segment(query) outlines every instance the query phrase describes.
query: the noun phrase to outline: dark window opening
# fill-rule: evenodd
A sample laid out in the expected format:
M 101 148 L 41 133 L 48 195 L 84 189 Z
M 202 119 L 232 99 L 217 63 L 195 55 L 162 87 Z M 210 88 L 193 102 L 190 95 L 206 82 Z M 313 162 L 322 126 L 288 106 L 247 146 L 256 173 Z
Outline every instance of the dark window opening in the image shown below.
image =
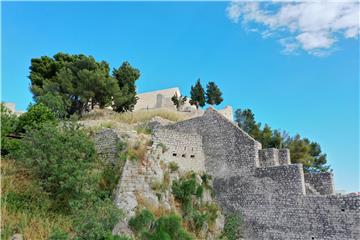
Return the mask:
M 171 154 L 176 157 L 178 155 L 175 153 Z
M 345 212 L 345 209 L 341 209 L 342 212 Z
M 311 239 L 315 239 L 313 236 Z
M 186 156 L 186 154 L 182 154 L 182 157 L 185 158 Z
M 192 155 L 189 157 L 194 158 L 195 158 L 195 155 Z

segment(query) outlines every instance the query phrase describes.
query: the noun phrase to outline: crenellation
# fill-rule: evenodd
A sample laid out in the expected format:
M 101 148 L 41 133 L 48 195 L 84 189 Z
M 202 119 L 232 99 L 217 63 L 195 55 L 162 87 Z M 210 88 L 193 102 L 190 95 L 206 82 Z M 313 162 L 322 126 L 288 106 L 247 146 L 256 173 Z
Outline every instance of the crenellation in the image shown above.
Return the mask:
M 319 173 L 306 173 L 305 176 L 305 182 L 309 184 L 318 192 L 322 195 L 327 195 L 334 194 L 334 187 L 333 178 L 333 174 L 328 172 L 321 172 Z
M 290 154 L 290 150 L 288 149 L 278 149 L 278 153 L 279 163 L 281 165 L 286 165 L 291 164 Z
M 279 164 L 279 150 L 275 148 L 269 148 L 267 149 L 260 149 L 259 152 L 259 159 L 260 167 L 278 166 Z
M 256 141 L 243 131 L 214 110 L 209 108 L 203 116 L 161 127 L 178 133 L 197 134 L 202 137 L 202 147 L 204 152 L 205 170 L 214 177 L 214 188 L 217 200 L 225 212 L 241 212 L 244 218 L 245 232 L 245 239 L 254 240 L 264 239 L 295 240 L 321 239 L 350 240 L 360 239 L 360 217 L 359 213 L 360 203 L 360 196 L 333 196 L 333 182 L 331 173 L 304 174 L 302 164 L 291 164 L 289 149 L 261 149 L 261 144 Z

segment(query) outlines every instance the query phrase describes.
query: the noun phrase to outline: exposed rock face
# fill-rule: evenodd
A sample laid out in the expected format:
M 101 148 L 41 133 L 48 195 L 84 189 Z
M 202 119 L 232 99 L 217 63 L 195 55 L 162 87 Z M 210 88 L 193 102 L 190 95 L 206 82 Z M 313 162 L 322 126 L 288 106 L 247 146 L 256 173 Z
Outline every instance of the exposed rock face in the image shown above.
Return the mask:
M 167 150 L 162 147 L 164 146 L 154 144 L 149 149 L 144 160 L 142 161 L 135 161 L 127 160 L 122 173 L 116 193 L 115 204 L 124 211 L 126 217 L 116 225 L 113 231 L 113 234 L 120 234 L 133 235 L 127 224 L 130 218 L 135 215 L 137 209 L 144 207 L 148 208 L 153 211 L 169 212 L 178 212 L 179 210 L 175 205 L 174 197 L 171 192 L 172 181 L 178 180 L 181 173 L 185 173 L 187 170 L 180 167 L 178 171 L 170 172 L 165 161 L 164 155 Z M 224 218 L 219 211 L 219 215 L 214 228 L 212 232 L 207 232 L 207 239 L 215 239 L 216 236 L 219 235 L 223 227 L 224 222 Z M 154 188 L 154 183 L 162 184 L 165 179 L 165 174 L 169 174 L 169 183 L 168 188 L 164 191 L 160 192 Z M 213 200 L 210 193 L 210 190 L 205 190 L 203 200 L 205 202 L 212 202 Z M 201 178 L 198 175 L 197 177 L 201 182 Z

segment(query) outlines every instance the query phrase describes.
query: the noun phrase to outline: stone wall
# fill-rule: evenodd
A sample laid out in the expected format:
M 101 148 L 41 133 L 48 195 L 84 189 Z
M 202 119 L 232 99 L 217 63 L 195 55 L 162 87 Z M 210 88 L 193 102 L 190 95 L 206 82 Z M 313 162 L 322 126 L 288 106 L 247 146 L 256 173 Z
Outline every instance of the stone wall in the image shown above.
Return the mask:
M 252 171 L 259 165 L 258 160 L 258 150 L 261 149 L 261 144 L 256 141 L 243 131 L 214 109 L 210 108 L 205 112 L 203 116 L 194 118 L 166 126 L 164 128 L 184 133 L 201 134 L 206 159 L 205 164 L 206 171 L 215 177 L 222 177 L 241 174 Z
M 359 239 L 360 234 L 359 230 L 360 214 L 359 208 L 360 204 L 360 200 L 358 196 L 337 196 L 333 195 L 319 196 L 312 196 L 300 195 L 297 193 L 291 194 L 282 187 L 279 188 L 278 182 L 271 179 L 252 177 L 234 176 L 229 178 L 215 179 L 214 183 L 214 187 L 218 200 L 227 212 L 241 212 L 245 221 L 245 239 L 250 240 L 270 239 L 297 240 L 320 239 L 345 240 L 352 240 Z
M 334 194 L 334 190 L 333 177 L 332 173 L 324 172 L 322 173 L 306 173 L 305 176 L 305 182 L 311 185 L 319 194 L 323 195 L 330 194 Z
M 120 143 L 121 143 L 120 138 L 119 138 L 117 133 L 112 129 L 103 129 L 97 132 L 96 132 L 93 138 L 95 149 L 97 153 L 104 161 L 108 162 L 115 163 L 119 157 Z
M 302 164 L 290 164 L 290 154 L 288 149 L 267 149 L 261 150 L 261 145 L 215 110 L 209 108 L 203 116 L 169 125 L 162 128 L 184 133 L 194 133 L 201 136 L 205 155 L 205 170 L 214 177 L 214 188 L 217 200 L 225 212 L 239 212 L 243 215 L 245 228 L 245 239 L 254 240 L 269 239 L 290 240 L 326 239 L 351 240 L 360 239 L 360 196 L 310 195 L 306 195 L 305 189 L 317 194 L 317 190 L 323 194 L 333 194 L 332 174 L 317 174 L 304 176 Z
M 186 171 L 192 170 L 196 172 L 201 172 L 205 171 L 204 160 L 205 160 L 202 143 L 202 137 L 197 134 L 187 134 L 174 131 L 166 129 L 158 129 L 153 131 L 153 137 L 152 137 L 154 145 L 161 145 L 165 148 L 164 150 L 163 157 L 167 163 L 172 162 L 177 163 L 181 170 Z

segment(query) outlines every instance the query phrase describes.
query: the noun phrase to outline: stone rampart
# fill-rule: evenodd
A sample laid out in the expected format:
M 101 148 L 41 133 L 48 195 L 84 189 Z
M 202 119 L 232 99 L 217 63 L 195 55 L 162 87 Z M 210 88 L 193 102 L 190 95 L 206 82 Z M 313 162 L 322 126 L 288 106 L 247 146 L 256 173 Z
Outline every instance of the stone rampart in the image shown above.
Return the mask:
M 324 173 L 306 173 L 305 176 L 305 182 L 311 185 L 316 191 L 322 195 L 333 194 L 334 194 L 334 188 L 333 177 L 332 173 L 326 172 L 322 172 Z
M 258 152 L 261 148 L 261 144 L 253 139 L 245 132 L 239 128 L 222 115 L 215 110 L 210 108 L 205 112 L 203 116 L 194 118 L 166 126 L 163 128 L 177 131 L 183 133 L 198 134 L 202 136 L 202 142 L 206 159 L 205 164 L 206 171 L 215 177 L 222 177 L 241 174 L 245 174 L 247 172 L 255 171 L 255 167 L 259 166 L 258 157 Z
M 108 162 L 115 163 L 119 157 L 120 143 L 121 143 L 120 139 L 117 134 L 113 129 L 103 129 L 97 132 L 96 132 L 93 138 L 95 149 L 97 153 L 104 161 Z
M 197 134 L 190 134 L 182 133 L 166 129 L 156 129 L 153 133 L 152 139 L 154 145 L 162 145 L 164 149 L 163 157 L 167 163 L 172 162 L 177 163 L 181 170 L 186 171 L 192 170 L 196 172 L 204 172 L 205 168 L 204 164 L 205 160 L 202 143 L 202 137 Z
M 290 154 L 288 149 L 261 149 L 261 145 L 247 134 L 213 109 L 208 109 L 203 116 L 169 125 L 162 128 L 184 133 L 197 134 L 202 137 L 202 143 L 205 155 L 205 170 L 214 177 L 214 188 L 217 200 L 225 212 L 241 212 L 244 218 L 245 230 L 245 239 L 250 240 L 299 240 L 318 239 L 351 240 L 360 239 L 360 196 L 310 195 L 306 195 L 305 189 L 310 190 L 314 193 L 333 194 L 332 174 L 316 174 L 304 176 L 302 164 L 290 164 Z

